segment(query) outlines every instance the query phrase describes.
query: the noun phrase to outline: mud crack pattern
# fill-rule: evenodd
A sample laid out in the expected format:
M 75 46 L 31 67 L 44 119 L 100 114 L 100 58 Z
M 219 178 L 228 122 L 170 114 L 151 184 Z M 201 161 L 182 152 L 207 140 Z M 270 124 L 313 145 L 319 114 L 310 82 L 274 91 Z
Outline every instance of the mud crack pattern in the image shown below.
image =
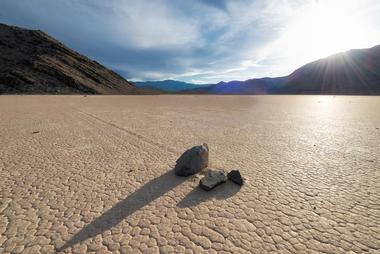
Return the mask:
M 1 96 L 0 101 L 0 253 L 262 253 L 380 253 L 380 248 L 380 101 L 380 97 L 283 96 L 12 96 Z M 184 178 L 176 177 L 171 171 L 178 156 L 187 148 L 205 142 L 209 144 L 211 168 L 239 169 L 247 183 L 241 188 L 229 182 L 208 193 L 198 189 L 199 176 Z

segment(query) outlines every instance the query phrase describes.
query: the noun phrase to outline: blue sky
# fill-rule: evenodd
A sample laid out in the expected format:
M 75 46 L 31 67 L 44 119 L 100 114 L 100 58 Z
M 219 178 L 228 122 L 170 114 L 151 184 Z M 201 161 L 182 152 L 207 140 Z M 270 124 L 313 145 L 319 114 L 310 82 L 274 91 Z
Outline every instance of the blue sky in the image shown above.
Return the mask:
M 0 0 L 0 22 L 35 29 L 41 29 L 77 51 L 98 61 L 131 80 L 154 80 L 173 79 L 198 83 L 215 83 L 220 81 L 241 80 L 258 77 L 286 75 L 303 64 L 334 53 L 354 48 L 365 48 L 380 44 L 380 1 L 376 0 L 235 0 L 228 1 L 220 0 L 106 0 Z

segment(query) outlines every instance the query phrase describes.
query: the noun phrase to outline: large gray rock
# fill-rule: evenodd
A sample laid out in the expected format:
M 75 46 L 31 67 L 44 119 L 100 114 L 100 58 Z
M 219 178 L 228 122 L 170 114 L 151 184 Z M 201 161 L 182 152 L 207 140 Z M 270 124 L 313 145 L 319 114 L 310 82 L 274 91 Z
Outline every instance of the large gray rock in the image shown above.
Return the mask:
M 175 171 L 175 175 L 182 176 L 189 176 L 194 174 L 200 171 L 208 166 L 209 149 L 208 148 L 207 144 L 203 143 L 205 144 L 199 146 L 195 146 L 187 150 L 177 159 L 176 164 L 174 171 Z
M 218 185 L 223 183 L 226 182 L 227 178 L 224 171 L 222 170 L 211 170 L 207 172 L 206 176 L 201 179 L 199 184 L 201 188 L 207 191 L 208 191 L 212 189 Z

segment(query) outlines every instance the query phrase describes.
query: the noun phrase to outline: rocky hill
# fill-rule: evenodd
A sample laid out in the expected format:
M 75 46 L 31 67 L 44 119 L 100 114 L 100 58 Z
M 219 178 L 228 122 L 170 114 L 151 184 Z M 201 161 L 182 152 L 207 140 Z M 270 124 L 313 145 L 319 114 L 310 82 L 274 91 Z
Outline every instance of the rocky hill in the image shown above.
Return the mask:
M 146 92 L 137 88 L 116 73 L 106 68 L 100 64 L 70 49 L 58 41 L 41 31 L 37 30 L 29 30 L 3 24 L 0 24 L 0 94 L 112 94 L 138 94 Z

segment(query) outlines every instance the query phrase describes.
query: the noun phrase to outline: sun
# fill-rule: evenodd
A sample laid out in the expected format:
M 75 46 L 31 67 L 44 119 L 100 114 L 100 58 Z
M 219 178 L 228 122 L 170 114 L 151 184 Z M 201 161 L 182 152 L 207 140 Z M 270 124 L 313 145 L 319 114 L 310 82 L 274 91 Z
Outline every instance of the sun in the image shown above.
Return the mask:
M 379 43 L 379 32 L 371 26 L 361 5 L 365 0 L 361 1 L 353 0 L 321 0 L 310 2 L 299 8 L 289 20 L 282 31 L 278 44 L 284 51 L 291 64 L 300 66 L 308 62 L 336 53 L 355 48 L 360 48 L 369 47 Z

